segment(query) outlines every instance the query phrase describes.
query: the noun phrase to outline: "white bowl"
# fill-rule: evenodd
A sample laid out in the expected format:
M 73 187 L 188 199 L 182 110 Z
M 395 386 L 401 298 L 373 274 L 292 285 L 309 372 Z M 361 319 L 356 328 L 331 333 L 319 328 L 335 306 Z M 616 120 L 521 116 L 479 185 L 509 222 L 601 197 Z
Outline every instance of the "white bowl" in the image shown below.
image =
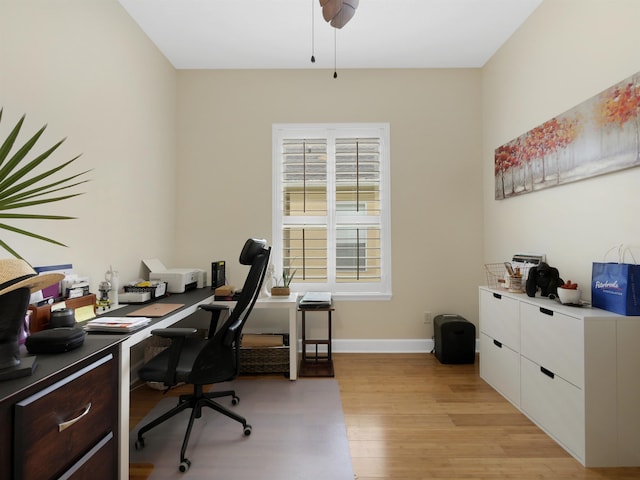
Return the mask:
M 568 289 L 559 287 L 557 290 L 558 296 L 562 304 L 579 304 L 580 302 L 581 293 L 580 289 Z

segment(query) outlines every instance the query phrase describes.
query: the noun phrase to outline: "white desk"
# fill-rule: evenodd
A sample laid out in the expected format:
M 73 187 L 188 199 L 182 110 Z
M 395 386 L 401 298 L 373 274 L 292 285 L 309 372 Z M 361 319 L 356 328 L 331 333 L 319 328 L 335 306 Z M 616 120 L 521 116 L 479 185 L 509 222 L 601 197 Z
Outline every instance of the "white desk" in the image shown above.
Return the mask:
M 297 338 L 297 303 L 298 293 L 292 293 L 288 296 L 275 296 L 259 298 L 256 302 L 254 308 L 257 309 L 284 309 L 288 310 L 289 324 L 289 354 L 290 352 L 289 364 L 290 380 L 297 380 L 297 354 L 298 356 L 297 347 L 298 343 Z M 232 301 L 217 301 L 214 303 L 229 306 L 232 310 L 236 302 Z
M 199 305 L 213 302 L 214 298 L 211 289 L 207 288 L 178 295 L 174 295 L 162 300 L 168 303 L 182 303 L 186 306 L 159 319 L 154 319 L 151 324 L 142 329 L 125 336 L 120 344 L 120 368 L 119 375 L 120 383 L 119 387 L 120 395 L 119 430 L 119 479 L 127 479 L 129 474 L 129 449 L 130 395 L 131 348 L 140 343 L 151 336 L 151 331 L 158 328 L 167 328 L 197 311 Z M 293 293 L 286 297 L 266 297 L 257 300 L 254 308 L 272 308 L 288 310 L 289 317 L 290 353 L 290 380 L 297 380 L 297 294 Z M 140 305 L 131 305 L 111 312 L 111 315 L 122 316 L 141 307 Z M 233 308 L 236 302 L 230 301 L 215 302 Z M 90 335 L 103 335 L 97 333 L 93 333 Z
M 150 325 L 125 337 L 120 344 L 120 369 L 119 376 L 120 382 L 119 443 L 119 479 L 129 479 L 129 449 L 130 395 L 131 348 L 143 341 L 151 336 L 151 330 L 169 327 L 195 312 L 201 303 L 210 303 L 213 299 L 212 289 L 201 289 L 197 292 L 190 292 L 183 295 L 172 295 L 164 299 L 168 303 L 184 303 L 185 307 L 153 321 Z M 143 307 L 140 305 L 131 305 L 114 311 L 112 315 L 121 316 L 131 311 Z

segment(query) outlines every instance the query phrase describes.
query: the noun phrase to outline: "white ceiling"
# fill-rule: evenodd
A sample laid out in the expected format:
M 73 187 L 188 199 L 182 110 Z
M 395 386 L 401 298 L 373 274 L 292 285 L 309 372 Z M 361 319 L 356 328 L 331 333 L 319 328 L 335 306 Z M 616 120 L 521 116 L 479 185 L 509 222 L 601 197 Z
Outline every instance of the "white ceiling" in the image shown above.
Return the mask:
M 334 68 L 334 54 L 336 68 L 449 68 L 482 67 L 500 47 L 539 5 L 543 0 L 361 0 L 354 16 L 344 28 L 336 30 L 323 20 L 319 0 L 118 0 L 153 42 L 177 69 L 275 69 Z M 313 52 L 316 63 L 309 61 Z M 334 31 L 337 46 L 334 50 Z

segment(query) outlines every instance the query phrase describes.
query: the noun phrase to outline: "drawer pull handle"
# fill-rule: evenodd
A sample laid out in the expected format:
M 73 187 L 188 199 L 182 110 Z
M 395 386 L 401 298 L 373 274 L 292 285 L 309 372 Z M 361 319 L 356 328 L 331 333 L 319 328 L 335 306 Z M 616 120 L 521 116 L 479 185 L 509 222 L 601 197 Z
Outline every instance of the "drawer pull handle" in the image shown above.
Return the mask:
M 555 315 L 554 314 L 553 310 L 545 309 L 547 308 L 540 307 L 540 312 L 547 315 L 551 316 Z
M 541 366 L 540 369 L 541 372 L 552 379 L 554 379 L 555 375 L 554 373 L 547 369 Z
M 498 347 L 498 348 L 502 348 L 502 343 L 496 340 L 493 340 L 494 345 Z
M 493 297 L 497 299 L 501 299 L 502 297 L 502 295 L 497 293 L 493 293 Z
M 90 409 L 92 405 L 91 403 L 88 403 L 84 408 L 82 413 L 80 415 L 73 419 L 58 424 L 59 433 L 68 428 L 77 422 L 89 413 Z

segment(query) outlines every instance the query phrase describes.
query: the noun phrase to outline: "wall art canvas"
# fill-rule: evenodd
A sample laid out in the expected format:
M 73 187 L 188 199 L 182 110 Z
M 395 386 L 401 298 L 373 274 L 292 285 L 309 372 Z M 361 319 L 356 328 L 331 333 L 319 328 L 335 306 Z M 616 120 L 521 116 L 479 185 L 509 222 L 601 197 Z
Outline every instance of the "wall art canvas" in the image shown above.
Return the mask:
M 538 126 L 495 150 L 495 199 L 504 199 L 640 165 L 640 73 L 635 74 L 562 114 Z

